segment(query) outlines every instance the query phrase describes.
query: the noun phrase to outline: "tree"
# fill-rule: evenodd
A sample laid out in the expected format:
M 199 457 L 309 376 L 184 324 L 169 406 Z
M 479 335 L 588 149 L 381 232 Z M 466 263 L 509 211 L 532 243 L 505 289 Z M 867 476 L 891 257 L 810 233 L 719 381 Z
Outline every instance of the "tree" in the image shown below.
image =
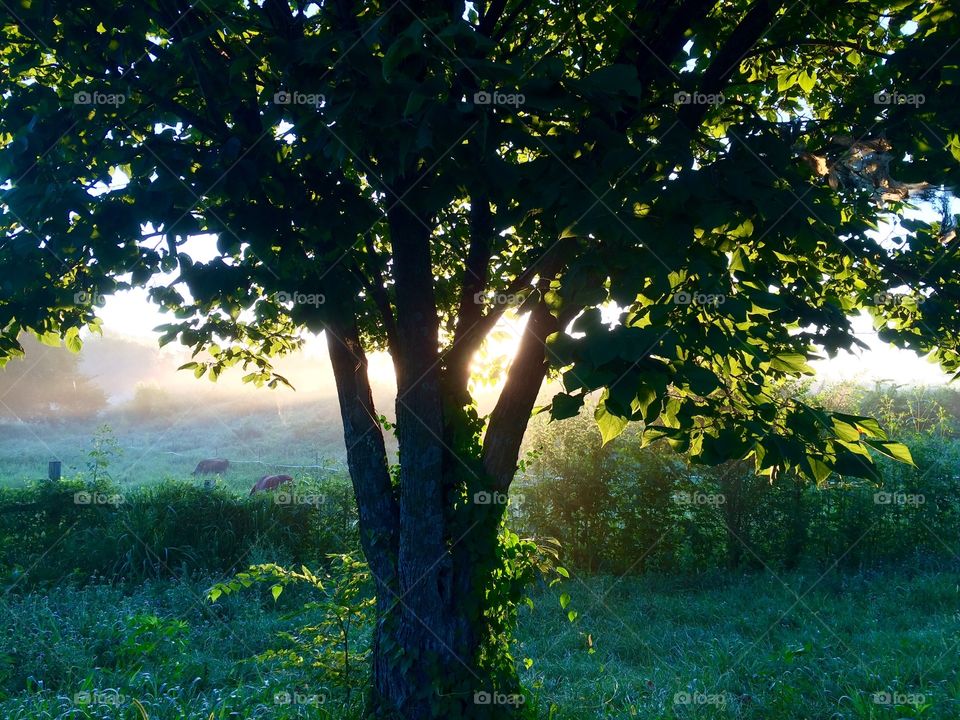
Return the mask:
M 959 369 L 956 255 L 935 224 L 906 220 L 903 243 L 881 243 L 871 234 L 884 213 L 900 214 L 911 194 L 942 183 L 954 188 L 960 149 L 956 87 L 960 22 L 948 2 L 617 1 L 603 6 L 547 0 L 328 2 L 152 0 L 137 4 L 32 0 L 4 7 L 1 178 L 5 240 L 0 253 L 0 355 L 16 354 L 20 330 L 77 344 L 79 328 L 96 323 L 96 297 L 132 286 L 150 286 L 152 299 L 176 316 L 162 337 L 195 348 L 197 376 L 242 364 L 251 382 L 277 384 L 269 358 L 297 348 L 303 330 L 325 332 L 336 381 L 365 554 L 376 582 L 378 621 L 373 654 L 373 710 L 408 718 L 505 715 L 509 708 L 473 703 L 475 691 L 510 688 L 512 663 L 504 645 L 503 547 L 498 541 L 503 504 L 474 502 L 508 492 L 525 426 L 547 372 L 561 377 L 564 389 L 549 405 L 555 419 L 576 414 L 587 394 L 601 392 L 596 418 L 605 441 L 634 419 L 645 423 L 644 440 L 664 437 L 702 462 L 752 456 L 765 473 L 791 467 L 819 480 L 832 473 L 872 475 L 871 452 L 909 459 L 870 419 L 828 412 L 773 392 L 774 382 L 806 374 L 813 353 L 857 346 L 848 317 L 862 308 L 873 313 L 885 339 L 936 356 L 947 370 Z M 527 317 L 520 343 L 495 410 L 480 418 L 469 393 L 470 358 L 508 307 Z M 392 476 L 366 370 L 369 351 L 389 349 L 396 367 L 399 472 Z M 182 247 L 187 237 L 215 235 L 218 257 L 198 263 Z M 616 305 L 619 323 L 604 323 L 599 307 Z
M 0 415 L 28 421 L 33 420 L 95 415 L 107 406 L 107 398 L 105 392 L 95 381 L 82 371 L 80 357 L 64 350 L 57 339 L 58 348 L 43 345 L 27 334 L 20 339 L 29 357 L 10 363 L 0 371 Z

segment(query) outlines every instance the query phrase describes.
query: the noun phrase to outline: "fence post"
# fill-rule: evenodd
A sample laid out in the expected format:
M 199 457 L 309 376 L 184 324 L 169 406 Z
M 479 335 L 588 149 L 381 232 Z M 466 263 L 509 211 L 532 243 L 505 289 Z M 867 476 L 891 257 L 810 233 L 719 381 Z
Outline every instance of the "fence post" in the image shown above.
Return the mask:
M 52 460 L 48 462 L 48 479 L 53 482 L 58 482 L 61 478 L 62 462 L 59 460 Z

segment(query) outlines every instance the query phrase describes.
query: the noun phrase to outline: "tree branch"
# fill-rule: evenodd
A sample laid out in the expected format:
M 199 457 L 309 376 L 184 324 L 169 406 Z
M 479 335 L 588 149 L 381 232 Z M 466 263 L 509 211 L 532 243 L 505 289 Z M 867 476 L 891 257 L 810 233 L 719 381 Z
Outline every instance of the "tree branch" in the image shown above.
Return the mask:
M 547 369 L 545 339 L 560 328 L 559 320 L 551 314 L 545 303 L 540 302 L 531 312 L 515 357 L 509 369 L 506 383 L 490 418 L 483 442 L 483 468 L 492 480 L 494 489 L 502 492 L 507 490 L 514 476 L 521 442 Z
M 702 75 L 699 92 L 703 94 L 714 94 L 720 92 L 725 84 L 745 56 L 763 35 L 784 3 L 778 0 L 757 0 L 731 34 L 710 65 Z M 682 107 L 678 115 L 681 122 L 691 130 L 696 129 L 702 121 L 710 107 L 705 103 L 691 103 Z
M 367 359 L 360 342 L 355 318 L 335 314 L 326 324 L 327 343 L 337 389 L 347 451 L 347 460 L 358 508 L 362 548 L 378 584 L 393 589 L 395 585 L 399 535 L 399 517 L 398 506 L 392 489 L 382 431 L 377 421 L 367 369 Z
M 859 43 L 840 41 L 825 39 L 806 38 L 792 41 L 788 41 L 758 45 L 744 55 L 742 59 L 755 56 L 766 52 L 802 46 L 820 46 L 838 48 L 848 48 L 856 51 L 861 54 L 879 58 L 887 58 L 888 54 L 863 47 Z

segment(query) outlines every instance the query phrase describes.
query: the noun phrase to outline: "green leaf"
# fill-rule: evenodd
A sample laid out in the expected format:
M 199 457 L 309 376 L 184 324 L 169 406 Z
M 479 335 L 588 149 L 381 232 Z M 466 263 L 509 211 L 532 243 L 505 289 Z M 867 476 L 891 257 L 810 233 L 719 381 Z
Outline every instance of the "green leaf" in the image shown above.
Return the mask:
M 570 602 L 571 598 L 568 593 L 564 593 L 560 595 L 559 601 L 562 609 L 566 609 Z
M 807 461 L 814 479 L 818 484 L 821 483 L 829 477 L 833 473 L 830 467 L 819 459 L 812 456 L 808 456 Z
M 601 434 L 602 444 L 605 445 L 612 440 L 619 436 L 625 429 L 629 422 L 628 418 L 622 417 L 609 412 L 606 402 L 604 401 L 597 405 L 594 417 Z
M 271 587 L 271 593 L 273 597 L 274 601 L 276 601 L 284 589 L 281 585 L 277 584 Z
M 771 368 L 791 374 L 814 374 L 813 368 L 807 364 L 805 355 L 798 353 L 785 353 L 773 358 L 770 364 Z
M 66 346 L 72 353 L 78 353 L 82 348 L 82 341 L 79 335 L 79 329 L 72 327 L 67 329 L 64 337 Z
M 897 442 L 866 439 L 864 442 L 885 456 L 894 460 L 907 464 L 915 466 L 910 450 L 906 445 Z

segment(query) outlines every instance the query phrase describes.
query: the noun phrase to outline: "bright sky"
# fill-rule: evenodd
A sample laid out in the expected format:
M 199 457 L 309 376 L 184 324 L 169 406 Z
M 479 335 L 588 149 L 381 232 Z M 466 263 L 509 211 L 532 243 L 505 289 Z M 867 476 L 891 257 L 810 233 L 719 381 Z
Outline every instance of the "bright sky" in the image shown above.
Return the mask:
M 869 384 L 882 380 L 903 384 L 943 384 L 951 378 L 934 364 L 908 351 L 900 350 L 880 341 L 867 315 L 854 319 L 855 332 L 870 349 L 853 354 L 842 352 L 838 357 L 812 362 L 823 382 L 851 380 Z M 108 297 L 99 312 L 107 332 L 156 345 L 157 334 L 152 328 L 170 321 L 148 299 L 145 290 L 133 290 Z M 488 353 L 482 361 L 501 366 L 510 361 L 519 339 L 523 321 L 507 319 L 500 324 L 487 345 Z M 189 238 L 181 248 L 196 261 L 206 261 L 217 255 L 215 237 L 207 235 Z M 393 375 L 392 362 L 385 356 L 371 358 L 371 373 L 383 380 Z M 882 225 L 875 237 L 884 244 L 894 241 L 903 233 L 896 225 Z M 307 356 L 326 356 L 325 344 L 320 337 L 309 337 L 304 350 Z M 930 204 L 906 213 L 907 218 L 933 219 L 937 215 Z

